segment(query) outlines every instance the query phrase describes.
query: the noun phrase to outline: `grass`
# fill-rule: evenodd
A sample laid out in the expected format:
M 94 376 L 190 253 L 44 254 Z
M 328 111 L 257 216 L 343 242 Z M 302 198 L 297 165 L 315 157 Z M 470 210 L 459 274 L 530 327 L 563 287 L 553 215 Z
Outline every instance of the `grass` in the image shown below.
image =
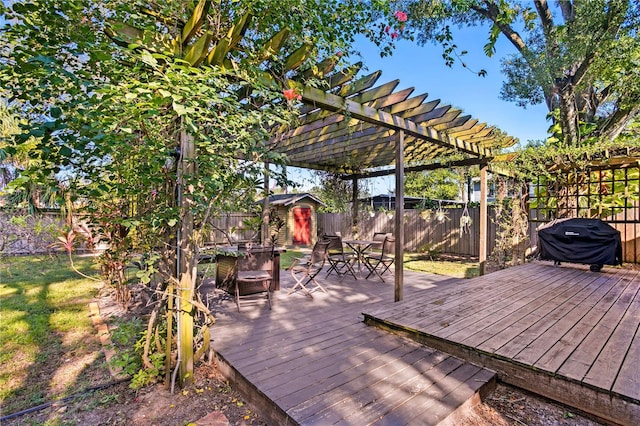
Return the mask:
M 109 380 L 109 374 L 100 349 L 91 320 L 88 315 L 88 304 L 97 293 L 100 283 L 83 278 L 73 271 L 64 260 L 46 257 L 18 257 L 3 259 L 0 268 L 0 358 L 0 404 L 4 415 L 25 409 L 81 390 L 96 383 L 102 383 Z M 80 271 L 89 275 L 96 274 L 94 259 L 87 257 L 78 257 L 73 260 Z
M 433 260 L 424 254 L 416 253 L 406 253 L 404 259 L 404 269 L 420 272 L 430 273 L 458 278 L 471 278 L 479 275 L 479 266 L 478 262 L 464 259 L 451 259 L 441 258 Z M 282 269 L 288 268 L 294 258 L 304 256 L 303 252 L 295 250 L 288 250 L 280 255 Z
M 470 278 L 479 276 L 479 262 L 463 259 L 455 259 L 437 258 L 433 260 L 427 255 L 416 253 L 405 254 L 404 263 L 404 267 L 409 270 L 449 276 L 457 278 Z

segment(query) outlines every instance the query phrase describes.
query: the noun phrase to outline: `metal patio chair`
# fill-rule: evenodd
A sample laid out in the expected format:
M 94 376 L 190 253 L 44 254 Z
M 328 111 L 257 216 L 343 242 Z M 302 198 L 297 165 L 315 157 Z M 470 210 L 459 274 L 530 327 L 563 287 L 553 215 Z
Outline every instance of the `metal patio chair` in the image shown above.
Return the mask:
M 349 272 L 356 280 L 357 277 L 353 268 L 353 264 L 357 262 L 357 256 L 352 253 L 345 253 L 342 239 L 340 235 L 325 235 L 323 238 L 329 242 L 327 258 L 330 266 L 326 274 L 327 278 L 333 271 L 341 278 Z
M 395 260 L 395 238 L 389 234 L 385 237 L 380 253 L 366 253 L 364 257 L 366 266 L 370 271 L 366 278 L 367 279 L 374 274 L 376 275 L 384 282 L 383 274 L 387 273 Z
M 309 296 L 313 297 L 311 293 L 316 290 L 320 290 L 326 293 L 326 291 L 316 279 L 316 277 L 320 272 L 326 263 L 328 247 L 331 241 L 325 240 L 319 240 L 314 246 L 310 255 L 304 258 L 295 258 L 289 269 L 292 276 L 297 283 L 289 290 L 288 294 L 292 294 L 299 289 Z

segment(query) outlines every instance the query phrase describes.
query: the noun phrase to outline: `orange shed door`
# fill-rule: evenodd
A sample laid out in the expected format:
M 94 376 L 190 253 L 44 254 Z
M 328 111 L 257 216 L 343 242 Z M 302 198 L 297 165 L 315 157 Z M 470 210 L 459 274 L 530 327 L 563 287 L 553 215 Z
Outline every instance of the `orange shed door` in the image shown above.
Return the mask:
M 307 245 L 311 244 L 311 209 L 307 207 L 297 207 L 293 209 L 294 224 L 293 237 L 293 244 Z

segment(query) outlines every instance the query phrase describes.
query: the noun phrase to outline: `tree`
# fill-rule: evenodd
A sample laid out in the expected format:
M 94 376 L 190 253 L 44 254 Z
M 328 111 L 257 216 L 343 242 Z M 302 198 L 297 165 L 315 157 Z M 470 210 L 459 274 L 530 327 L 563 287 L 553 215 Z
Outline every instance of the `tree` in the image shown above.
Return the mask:
M 320 180 L 320 185 L 311 190 L 327 205 L 321 209 L 326 212 L 341 213 L 350 212 L 353 190 L 353 181 L 342 179 L 339 173 L 333 173 L 321 171 L 316 171 L 315 174 Z M 359 196 L 366 195 L 366 190 L 359 184 L 358 192 Z
M 152 377 L 159 375 L 164 355 L 165 373 L 169 374 L 173 332 L 171 303 L 176 296 L 183 316 L 199 317 L 202 307 L 193 293 L 197 264 L 197 244 L 211 215 L 253 201 L 263 175 L 263 162 L 284 162 L 276 153 L 264 150 L 264 141 L 279 130 L 293 124 L 296 84 L 321 84 L 324 74 L 340 64 L 347 66 L 355 33 L 363 31 L 374 37 L 384 37 L 383 30 L 375 32 L 369 27 L 384 2 L 283 0 L 279 1 L 222 1 L 213 6 L 211 1 L 139 4 L 117 0 L 103 2 L 43 0 L 1 8 L 13 22 L 1 31 L 5 41 L 0 48 L 0 89 L 27 123 L 7 151 L 14 156 L 27 141 L 36 141 L 29 154 L 39 160 L 39 167 L 24 172 L 25 179 L 60 189 L 61 200 L 88 213 L 95 234 L 107 239 L 111 247 L 103 257 L 105 277 L 122 289 L 121 298 L 126 303 L 127 289 L 124 268 L 132 253 L 144 254 L 138 278 L 147 285 L 157 301 L 150 320 L 145 349 L 145 364 Z M 166 324 L 165 353 L 149 356 L 152 336 Z M 181 385 L 193 379 L 188 352 L 177 354 L 181 361 Z M 181 346 L 190 346 L 193 330 L 188 321 L 182 323 Z M 186 257 L 176 256 L 177 246 Z
M 405 184 L 405 192 L 407 196 L 424 197 L 430 199 L 457 200 L 462 194 L 462 189 L 465 183 L 465 175 L 450 169 L 438 169 L 432 171 L 407 173 Z
M 455 44 L 453 26 L 467 26 L 490 25 L 488 41 L 483 50 L 489 57 L 496 53 L 496 42 L 502 34 L 515 48 L 518 53 L 504 57 L 502 70 L 506 78 L 501 94 L 503 99 L 515 102 L 521 106 L 545 103 L 557 126 L 552 129 L 554 136 L 552 140 L 570 146 L 583 145 L 593 140 L 612 141 L 635 120 L 640 112 L 640 40 L 637 35 L 640 24 L 640 3 L 629 0 L 563 0 L 552 6 L 545 0 L 536 0 L 532 2 L 480 0 L 418 1 L 401 2 L 407 5 L 409 19 L 408 25 L 416 31 L 418 41 L 422 43 L 433 42 L 442 44 L 445 61 L 451 65 L 466 52 Z

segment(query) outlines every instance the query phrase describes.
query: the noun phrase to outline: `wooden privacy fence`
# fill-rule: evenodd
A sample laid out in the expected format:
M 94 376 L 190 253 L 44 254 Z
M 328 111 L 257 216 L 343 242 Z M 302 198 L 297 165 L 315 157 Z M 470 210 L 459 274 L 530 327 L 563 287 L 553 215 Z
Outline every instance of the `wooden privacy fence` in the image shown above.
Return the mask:
M 446 208 L 444 217 L 436 217 L 435 211 L 405 210 L 404 218 L 405 236 L 405 250 L 411 252 L 447 253 L 456 255 L 477 257 L 479 253 L 479 208 L 469 208 L 468 213 L 471 220 L 469 227 L 460 227 L 463 208 Z M 355 238 L 370 239 L 376 231 L 394 233 L 394 215 L 383 212 L 361 214 L 357 231 L 352 230 L 352 215 L 348 213 L 324 213 L 318 214 L 318 227 L 319 235 L 340 232 L 344 238 Z M 496 226 L 490 219 L 489 227 L 489 253 L 493 248 L 496 237 Z M 490 218 L 495 215 L 490 209 Z
M 405 210 L 405 250 L 411 252 L 421 252 L 444 253 L 463 256 L 479 257 L 479 208 L 468 208 L 471 223 L 467 230 L 460 227 L 464 209 L 460 208 L 447 208 L 444 220 L 439 220 L 433 211 Z M 341 232 L 344 238 L 371 238 L 374 232 L 394 232 L 394 217 L 383 212 L 361 215 L 356 235 L 352 227 L 352 215 L 348 213 L 318 213 L 318 234 Z M 623 248 L 623 262 L 640 263 L 640 222 L 612 222 L 612 226 L 620 231 Z M 491 254 L 496 246 L 499 231 L 495 221 L 495 209 L 490 206 L 488 210 L 489 217 L 488 226 L 488 253 Z M 531 250 L 537 243 L 537 229 L 542 223 L 529 223 L 528 225 L 528 242 L 519 246 L 515 254 L 518 258 L 523 255 L 522 250 Z
M 205 241 L 210 244 L 228 244 L 232 242 L 243 242 L 254 241 L 259 237 L 260 231 L 249 226 L 250 222 L 255 221 L 257 215 L 250 213 L 245 213 L 233 212 L 213 217 L 210 219 L 211 229 Z
M 455 255 L 479 257 L 479 207 L 467 209 L 471 220 L 470 226 L 461 229 L 460 222 L 464 209 L 460 208 L 445 208 L 446 216 L 440 221 L 434 211 L 405 210 L 405 250 L 411 252 L 446 253 Z M 14 220 L 9 212 L 0 212 L 0 255 L 45 253 L 50 250 L 64 224 L 58 213 L 43 213 L 32 216 L 27 216 L 21 221 Z M 372 238 L 374 232 L 394 232 L 394 217 L 384 212 L 376 212 L 372 214 L 363 213 L 359 220 L 358 234 L 353 233 L 351 213 L 318 213 L 317 218 L 318 234 L 341 232 L 344 238 Z M 223 244 L 229 244 L 226 234 L 235 242 L 254 241 L 259 237 L 258 232 L 247 225 L 257 218 L 254 214 L 234 212 L 211 218 L 212 229 L 205 239 L 208 243 Z M 609 223 L 621 233 L 623 249 L 623 262 L 640 263 L 640 212 L 635 210 L 633 220 L 621 214 L 616 215 Z M 488 253 L 491 254 L 496 246 L 498 231 L 495 221 L 495 209 L 489 206 L 488 237 Z M 528 226 L 529 242 L 518 249 L 525 250 L 536 245 L 536 229 L 544 223 L 530 222 Z

